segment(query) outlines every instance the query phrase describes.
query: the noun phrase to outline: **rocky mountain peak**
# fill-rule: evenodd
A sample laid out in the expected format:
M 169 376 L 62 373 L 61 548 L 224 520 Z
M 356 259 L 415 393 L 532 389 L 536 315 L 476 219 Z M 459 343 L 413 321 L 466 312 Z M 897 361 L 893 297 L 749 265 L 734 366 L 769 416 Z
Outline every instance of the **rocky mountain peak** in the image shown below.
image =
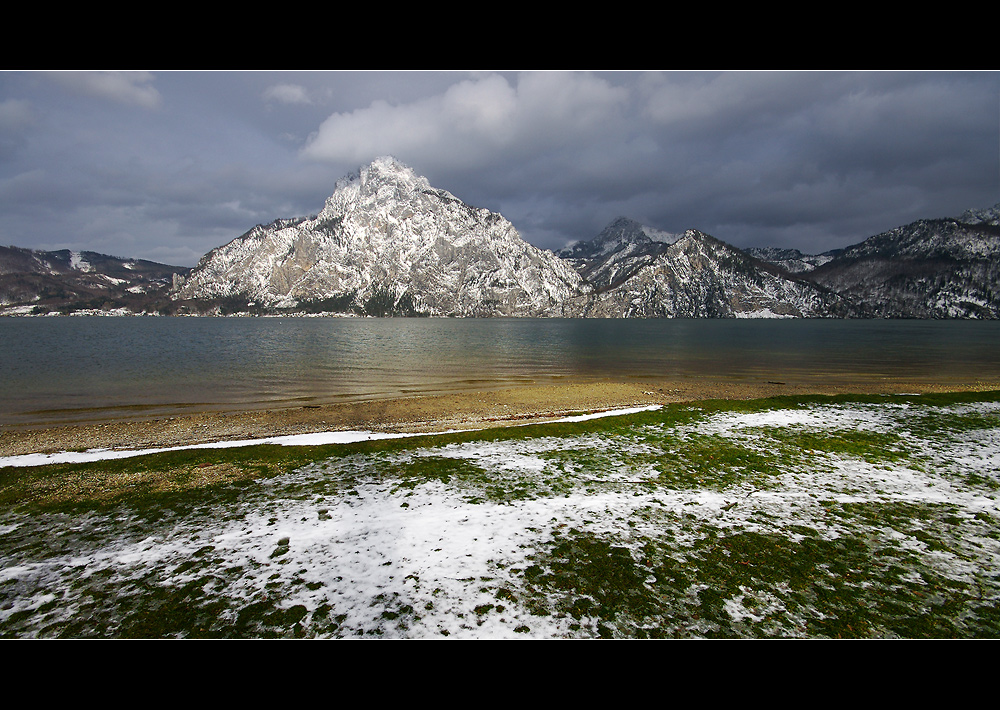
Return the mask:
M 239 299 L 275 307 L 295 307 L 303 302 L 332 301 L 371 313 L 374 298 L 377 313 L 396 312 L 399 302 L 408 304 L 403 311 L 440 315 L 569 315 L 567 309 L 583 285 L 575 271 L 552 254 L 525 243 L 509 221 L 489 210 L 471 207 L 444 190 L 433 188 L 426 179 L 393 158 L 384 156 L 340 181 L 316 218 L 258 227 L 208 255 L 175 294 L 175 298 L 204 300 Z
M 431 189 L 427 179 L 418 175 L 409 167 L 391 156 L 383 156 L 336 182 L 333 194 L 328 198 L 319 218 L 342 211 L 353 203 L 367 205 L 374 200 L 405 200 L 415 194 Z
M 577 260 L 590 260 L 626 250 L 634 251 L 655 244 L 672 244 L 682 236 L 649 227 L 631 218 L 620 216 L 613 220 L 594 239 L 572 243 L 556 253 L 562 258 Z

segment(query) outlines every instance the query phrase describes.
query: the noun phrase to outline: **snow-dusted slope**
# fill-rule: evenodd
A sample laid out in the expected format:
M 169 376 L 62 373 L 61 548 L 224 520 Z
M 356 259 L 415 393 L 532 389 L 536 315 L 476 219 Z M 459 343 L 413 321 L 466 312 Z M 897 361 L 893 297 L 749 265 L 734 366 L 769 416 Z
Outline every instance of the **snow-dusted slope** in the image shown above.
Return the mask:
M 830 253 L 815 255 L 805 254 L 796 249 L 771 247 L 752 247 L 744 250 L 748 255 L 777 266 L 791 273 L 796 274 L 808 272 L 834 259 L 834 254 Z
M 525 242 L 510 223 L 498 214 L 469 206 L 446 191 L 431 187 L 427 180 L 392 158 L 381 158 L 339 182 L 318 216 L 260 226 L 208 254 L 174 293 L 174 299 L 220 299 L 240 297 L 277 307 L 339 297 L 360 306 L 378 304 L 381 312 L 391 312 L 403 303 L 415 312 L 433 315 L 482 316 L 555 316 L 580 314 L 585 283 L 569 264 Z
M 873 314 L 882 317 L 939 318 L 1000 318 L 1000 228 L 997 224 L 1000 204 L 991 209 L 966 213 L 962 219 L 921 220 L 872 237 L 839 253 L 837 257 L 808 274 L 809 279 L 868 306 Z
M 0 247 L 0 315 L 34 313 L 39 314 L 87 311 L 116 312 L 156 312 L 171 285 L 174 274 L 185 274 L 189 269 L 142 260 L 125 259 L 88 251 L 80 252 L 67 250 L 42 251 L 13 247 Z
M 1000 202 L 991 207 L 984 209 L 971 209 L 966 211 L 957 221 L 971 225 L 987 224 L 986 225 L 1000 226 Z
M 573 260 L 590 261 L 603 258 L 636 247 L 648 246 L 656 243 L 669 244 L 675 242 L 683 235 L 669 233 L 649 227 L 629 218 L 622 216 L 615 219 L 594 238 L 588 241 L 578 241 L 555 253 L 562 258 Z
M 594 317 L 724 317 L 820 317 L 857 315 L 858 311 L 835 294 L 781 272 L 727 244 L 697 230 L 689 230 L 672 240 L 655 243 L 640 240 L 636 246 L 607 250 L 604 257 L 588 262 L 576 261 L 584 272 L 599 275 L 600 279 L 594 284 L 597 291 L 588 306 L 586 315 Z

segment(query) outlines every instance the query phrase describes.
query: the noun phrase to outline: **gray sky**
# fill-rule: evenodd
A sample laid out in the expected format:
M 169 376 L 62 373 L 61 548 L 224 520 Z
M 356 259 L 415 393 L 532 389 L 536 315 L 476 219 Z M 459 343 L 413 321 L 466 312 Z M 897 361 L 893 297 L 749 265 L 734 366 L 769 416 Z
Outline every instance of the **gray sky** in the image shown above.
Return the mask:
M 1000 202 L 1000 72 L 158 72 L 7 72 L 0 73 L 0 244 L 45 249 L 72 248 L 186 266 L 261 222 L 318 213 L 339 178 L 381 155 L 392 155 L 467 203 L 502 213 L 530 243 L 548 249 L 593 236 L 620 214 L 671 233 L 694 227 L 737 246 L 789 246 L 813 253 L 844 246 L 922 217 L 947 217 Z

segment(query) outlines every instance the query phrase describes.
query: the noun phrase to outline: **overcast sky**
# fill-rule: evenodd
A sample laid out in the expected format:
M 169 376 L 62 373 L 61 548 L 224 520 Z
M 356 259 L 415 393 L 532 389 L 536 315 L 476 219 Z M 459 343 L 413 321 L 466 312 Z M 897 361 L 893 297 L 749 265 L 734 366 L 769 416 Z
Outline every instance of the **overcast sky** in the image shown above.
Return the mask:
M 392 155 L 467 203 L 500 212 L 532 244 L 550 249 L 593 236 L 620 214 L 672 233 L 694 227 L 737 246 L 788 246 L 814 253 L 859 242 L 869 236 L 923 217 L 949 217 L 1000 202 L 1000 72 L 708 72 L 17 72 L 0 73 L 0 244 L 35 248 L 88 250 L 190 267 L 205 253 L 263 222 L 318 213 L 339 178 L 382 155 Z

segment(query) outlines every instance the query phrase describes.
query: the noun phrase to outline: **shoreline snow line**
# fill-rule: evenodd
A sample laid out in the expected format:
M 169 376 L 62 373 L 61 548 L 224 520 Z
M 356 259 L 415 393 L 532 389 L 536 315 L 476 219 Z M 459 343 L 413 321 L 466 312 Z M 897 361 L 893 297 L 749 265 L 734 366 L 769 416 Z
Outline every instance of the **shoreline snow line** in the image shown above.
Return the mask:
M 449 429 L 441 431 L 397 433 L 383 433 L 360 430 L 349 430 L 275 436 L 256 439 L 245 439 L 140 449 L 90 449 L 78 452 L 39 453 L 0 457 L 0 467 L 28 467 L 66 463 L 87 463 L 104 460 L 122 459 L 183 450 L 236 448 L 271 444 L 285 446 L 310 446 L 347 444 L 365 441 L 406 438 L 420 436 L 434 436 L 470 430 Z M 569 416 L 543 422 L 518 423 L 511 426 L 524 426 L 537 423 L 563 423 L 580 422 L 610 416 L 619 416 L 661 409 L 662 405 L 614 409 L 588 414 Z

